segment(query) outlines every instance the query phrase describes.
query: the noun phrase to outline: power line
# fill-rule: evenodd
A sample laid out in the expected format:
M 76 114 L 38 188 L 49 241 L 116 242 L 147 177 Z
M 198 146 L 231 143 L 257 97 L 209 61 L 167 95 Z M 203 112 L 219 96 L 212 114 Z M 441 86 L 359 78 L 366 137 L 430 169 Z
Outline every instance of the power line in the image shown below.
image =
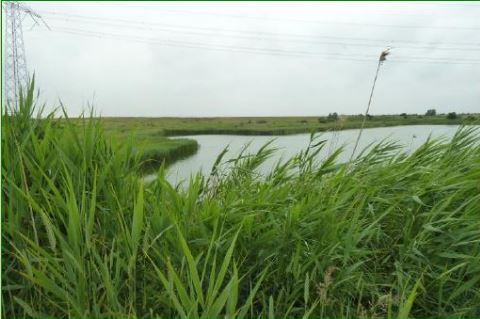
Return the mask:
M 289 56 L 318 57 L 330 60 L 339 60 L 361 62 L 373 62 L 373 56 L 353 54 L 347 55 L 340 53 L 329 53 L 305 51 L 293 50 L 287 50 L 264 48 L 258 48 L 242 46 L 236 46 L 217 44 L 207 44 L 199 42 L 194 42 L 165 39 L 154 39 L 122 34 L 117 34 L 71 28 L 53 28 L 54 31 L 78 35 L 102 38 L 111 38 L 119 40 L 124 40 L 148 44 L 153 44 L 165 46 L 191 48 L 219 51 L 223 51 L 247 53 L 281 56 Z M 480 64 L 480 60 L 453 59 L 445 58 L 437 58 L 417 57 L 407 57 L 407 59 L 392 60 L 393 62 L 408 63 L 406 62 L 445 64 Z
M 350 25 L 368 27 L 394 28 L 413 29 L 445 29 L 462 31 L 463 30 L 467 30 L 471 31 L 476 30 L 480 30 L 480 26 L 469 27 L 467 26 L 444 26 L 408 25 L 386 24 L 368 23 L 362 22 L 340 21 L 305 20 L 303 19 L 286 18 L 272 17 L 265 17 L 246 15 L 211 12 L 203 11 L 181 10 L 174 10 L 161 8 L 157 11 L 162 11 L 171 13 L 195 15 L 200 15 L 221 16 L 233 18 L 261 20 L 284 21 L 321 24 L 344 25 Z
M 217 29 L 218 31 L 214 33 L 212 32 L 190 31 L 178 30 L 172 27 L 162 28 L 155 27 L 155 29 L 145 25 L 139 25 L 132 28 L 151 30 L 187 35 L 193 35 L 217 37 L 236 38 L 262 41 L 269 40 L 278 40 L 276 39 L 272 39 L 272 34 L 264 35 L 260 33 L 258 35 L 252 34 L 245 35 L 241 34 L 224 34 L 217 32 L 222 30 Z M 386 41 L 381 44 L 342 42 L 318 40 L 310 40 L 294 38 L 295 39 L 283 39 L 282 42 L 302 43 L 306 43 L 320 45 L 329 45 L 347 47 L 369 47 L 378 49 L 379 47 L 383 47 L 387 44 L 391 44 L 392 47 L 395 41 Z M 480 47 L 449 47 L 427 46 L 406 46 L 402 45 L 400 48 L 404 49 L 423 50 L 457 51 L 469 51 L 480 52 Z M 112 22 L 97 20 L 99 21 L 90 21 L 88 24 L 94 23 L 100 25 L 130 28 L 133 26 L 118 22 Z M 57 19 L 69 22 L 88 23 L 79 18 L 72 18 L 52 17 L 49 19 Z M 283 35 L 276 33 L 276 37 Z M 338 39 L 338 37 L 328 37 Z
M 153 31 L 153 27 L 160 27 L 169 28 L 169 30 L 180 29 L 194 30 L 198 33 L 198 30 L 211 31 L 218 35 L 218 32 L 247 34 L 259 37 L 283 37 L 309 39 L 317 42 L 319 38 L 326 39 L 356 41 L 378 42 L 384 45 L 387 43 L 398 43 L 417 44 L 427 46 L 444 45 L 475 46 L 480 46 L 480 43 L 462 42 L 452 42 L 448 43 L 436 42 L 423 42 L 408 40 L 375 39 L 369 38 L 341 37 L 337 36 L 317 35 L 313 36 L 309 35 L 292 33 L 282 33 L 257 31 L 241 30 L 218 28 L 195 26 L 186 26 L 161 23 L 150 21 L 148 22 L 114 18 L 88 16 L 75 14 L 61 13 L 49 11 L 43 11 L 43 14 L 60 16 L 79 19 L 91 20 L 104 24 L 108 21 L 119 24 L 123 23 L 131 25 L 136 25 Z
M 122 34 L 117 34 L 69 28 L 55 28 L 54 31 L 59 31 L 59 32 L 103 38 L 107 37 L 119 40 L 125 40 L 148 44 L 155 44 L 164 46 L 194 48 L 205 49 L 219 51 L 224 51 L 248 53 L 254 53 L 270 55 L 301 56 L 320 56 L 337 58 L 343 60 L 367 62 L 371 60 L 363 59 L 358 59 L 352 58 L 352 55 L 335 54 L 288 50 L 262 48 L 258 48 L 239 46 L 233 46 L 218 44 L 212 45 L 199 42 L 193 42 L 164 39 L 157 39 L 143 38 L 135 36 L 131 36 Z M 367 58 L 369 56 L 361 56 Z

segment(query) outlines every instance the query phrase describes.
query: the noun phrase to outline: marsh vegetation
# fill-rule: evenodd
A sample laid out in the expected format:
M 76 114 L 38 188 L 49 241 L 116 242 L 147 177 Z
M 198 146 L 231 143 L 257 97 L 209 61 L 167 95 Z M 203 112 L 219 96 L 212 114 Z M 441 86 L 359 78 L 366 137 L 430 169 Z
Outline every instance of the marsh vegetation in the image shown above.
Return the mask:
M 110 117 L 102 118 L 106 130 L 114 132 L 125 132 L 138 131 L 148 135 L 167 136 L 218 134 L 251 135 L 280 135 L 329 131 L 334 130 L 361 128 L 364 115 L 340 115 L 336 113 L 331 113 L 327 116 L 295 117 L 228 117 L 206 118 L 174 118 L 170 117 L 158 118 L 114 118 Z M 480 114 L 466 114 L 458 115 L 454 118 L 445 114 L 426 116 L 422 114 L 408 114 L 404 113 L 396 115 L 369 115 L 365 124 L 365 128 L 405 125 L 453 125 L 478 123 L 480 119 Z
M 68 121 L 60 128 L 51 115 L 38 120 L 34 114 L 33 86 L 20 101 L 18 113 L 2 116 L 2 314 L 4 318 L 30 316 L 75 317 L 285 317 L 423 317 L 432 316 L 478 317 L 480 312 L 480 136 L 476 128 L 461 128 L 451 140 L 428 140 L 411 154 L 404 154 L 393 141 L 374 144 L 347 163 L 336 162 L 343 149 L 338 149 L 325 158 L 318 155 L 326 142 L 312 136 L 311 145 L 281 165 L 275 166 L 267 176 L 259 177 L 255 170 L 275 152 L 268 144 L 251 155 L 241 155 L 231 160 L 228 169 L 222 169 L 224 152 L 219 156 L 209 177 L 193 176 L 187 188 L 178 188 L 166 181 L 164 167 L 159 168 L 157 180 L 145 185 L 137 174 L 141 156 L 130 141 L 111 142 L 101 120 L 86 117 L 81 119 L 82 129 Z

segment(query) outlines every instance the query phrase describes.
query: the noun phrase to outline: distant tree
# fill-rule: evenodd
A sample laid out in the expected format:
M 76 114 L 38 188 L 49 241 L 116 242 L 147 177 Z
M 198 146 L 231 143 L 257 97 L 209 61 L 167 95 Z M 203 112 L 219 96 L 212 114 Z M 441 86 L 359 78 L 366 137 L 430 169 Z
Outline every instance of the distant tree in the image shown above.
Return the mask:
M 456 119 L 457 117 L 457 116 L 456 112 L 452 112 L 448 113 L 446 118 L 449 119 Z
M 434 109 L 428 109 L 425 115 L 428 116 L 435 116 L 436 114 L 436 110 Z
M 374 116 L 369 114 L 367 114 L 367 120 L 369 120 L 373 119 Z
M 335 122 L 338 118 L 338 116 L 337 112 L 333 112 L 335 113 L 328 113 L 330 114 L 326 117 L 330 120 L 334 120 Z
M 407 118 L 407 114 L 406 113 L 401 113 L 400 116 L 404 117 L 402 118 Z

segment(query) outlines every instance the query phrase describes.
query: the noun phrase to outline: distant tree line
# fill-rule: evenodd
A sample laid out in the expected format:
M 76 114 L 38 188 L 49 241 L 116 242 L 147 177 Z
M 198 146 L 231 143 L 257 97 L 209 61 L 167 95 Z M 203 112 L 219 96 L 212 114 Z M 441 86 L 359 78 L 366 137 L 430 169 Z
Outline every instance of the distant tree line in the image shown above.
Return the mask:
M 337 121 L 339 117 L 337 112 L 332 112 L 334 113 L 329 113 L 327 117 L 319 117 L 318 120 L 319 123 L 325 123 Z
M 446 118 L 449 119 L 453 120 L 461 117 L 455 112 L 450 112 L 446 114 Z M 437 112 L 436 109 L 432 108 L 433 109 L 428 109 L 425 114 L 425 116 L 437 116 Z M 470 114 L 465 118 L 470 121 L 476 120 L 475 116 L 474 116 Z M 409 114 L 405 113 L 401 113 L 400 116 L 406 119 L 407 117 L 408 119 Z M 409 115 L 412 116 L 416 116 L 420 118 L 422 117 L 422 115 L 412 114 Z
M 438 115 L 436 109 L 432 108 L 428 109 L 424 115 L 420 114 L 414 114 L 400 113 L 399 116 L 405 119 L 412 117 L 422 118 L 425 116 L 431 117 L 438 116 L 445 116 L 446 119 L 453 120 L 457 119 L 462 118 L 470 122 L 474 121 L 479 119 L 473 114 L 465 114 L 461 115 L 454 112 L 450 112 L 446 114 L 443 113 Z M 337 112 L 333 112 L 328 114 L 327 116 L 322 116 L 318 118 L 318 123 L 325 123 L 334 122 L 338 121 L 340 117 Z M 367 120 L 371 120 L 375 117 L 373 115 L 367 114 Z M 356 117 L 364 117 L 364 114 L 353 115 Z M 378 119 L 382 119 L 381 115 Z M 347 117 L 351 117 L 348 114 Z M 303 120 L 302 122 L 307 122 Z

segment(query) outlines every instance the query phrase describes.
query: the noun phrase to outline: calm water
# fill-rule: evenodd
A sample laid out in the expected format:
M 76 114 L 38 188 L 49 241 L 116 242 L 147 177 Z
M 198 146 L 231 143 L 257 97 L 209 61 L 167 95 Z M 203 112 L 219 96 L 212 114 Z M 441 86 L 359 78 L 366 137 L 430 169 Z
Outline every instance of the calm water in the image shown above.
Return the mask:
M 200 147 L 196 154 L 186 159 L 177 162 L 169 167 L 167 177 L 171 183 L 176 184 L 199 172 L 205 174 L 209 173 L 218 155 L 228 145 L 229 151 L 223 160 L 235 157 L 246 144 L 250 143 L 249 153 L 253 153 L 270 140 L 275 139 L 271 146 L 279 149 L 274 156 L 263 165 L 262 171 L 268 171 L 278 160 L 289 158 L 308 146 L 310 134 L 296 134 L 298 135 L 269 136 L 210 135 L 195 135 L 181 137 L 194 139 L 198 141 Z M 406 152 L 412 151 L 424 142 L 430 134 L 434 137 L 452 137 L 459 127 L 452 125 L 419 125 L 417 126 L 405 126 L 365 129 L 362 134 L 357 153 L 373 142 L 377 142 L 386 138 L 400 143 Z M 319 156 L 326 156 L 339 146 L 345 146 L 345 150 L 339 160 L 348 160 L 351 155 L 359 129 L 329 133 L 321 133 L 320 139 L 327 140 L 327 144 Z M 154 179 L 155 174 L 144 177 L 146 181 Z

